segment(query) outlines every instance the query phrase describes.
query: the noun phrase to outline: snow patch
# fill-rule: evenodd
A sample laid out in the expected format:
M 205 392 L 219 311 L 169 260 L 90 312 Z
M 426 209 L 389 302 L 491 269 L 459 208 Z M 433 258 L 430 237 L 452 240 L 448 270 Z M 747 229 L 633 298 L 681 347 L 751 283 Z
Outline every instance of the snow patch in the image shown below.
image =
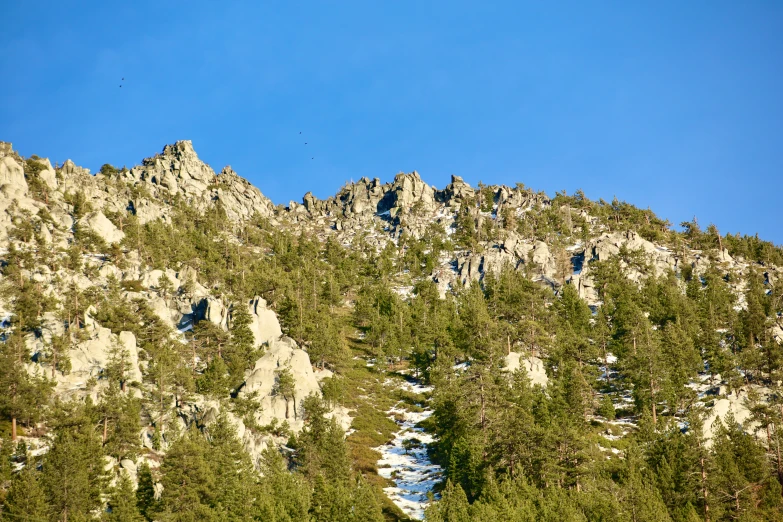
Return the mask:
M 417 425 L 432 415 L 433 411 L 429 408 L 419 412 L 412 412 L 396 406 L 387 411 L 388 417 L 397 421 L 400 428 L 392 441 L 375 449 L 381 453 L 381 458 L 378 462 L 379 475 L 394 482 L 394 486 L 383 488 L 386 494 L 405 514 L 414 519 L 423 520 L 425 508 L 428 502 L 428 494 L 441 479 L 443 469 L 430 461 L 427 451 L 427 445 L 432 444 L 436 439 Z M 410 392 L 422 394 L 431 392 L 433 388 L 416 383 L 387 381 L 383 384 L 392 385 Z

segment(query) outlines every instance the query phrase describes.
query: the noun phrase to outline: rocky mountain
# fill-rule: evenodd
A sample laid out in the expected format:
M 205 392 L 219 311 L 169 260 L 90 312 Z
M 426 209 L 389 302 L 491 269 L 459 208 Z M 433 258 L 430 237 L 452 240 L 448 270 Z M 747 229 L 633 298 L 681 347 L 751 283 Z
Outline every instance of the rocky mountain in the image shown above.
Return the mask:
M 583 420 L 604 418 L 611 442 L 634 432 L 651 402 L 654 421 L 661 410 L 681 424 L 696 402 L 702 402 L 707 446 L 730 411 L 749 433 L 770 437 L 778 432 L 758 419 L 758 408 L 777 404 L 776 369 L 746 354 L 779 352 L 783 339 L 780 292 L 783 253 L 771 244 L 700 229 L 695 221 L 681 234 L 651 213 L 620 202 L 590 202 L 581 193 L 551 197 L 520 185 L 471 187 L 456 175 L 442 191 L 425 183 L 417 172 L 398 174 L 390 184 L 363 178 L 321 201 L 308 192 L 300 202 L 278 207 L 228 166 L 217 173 L 199 159 L 190 141 L 179 141 L 128 170 L 106 165 L 95 175 L 67 160 L 61 165 L 40 157 L 24 158 L 0 141 L 0 237 L 3 265 L 1 302 L 7 369 L 22 367 L 25 377 L 0 378 L 7 399 L 1 408 L 12 435 L 44 455 L 52 443 L 49 420 L 28 401 L 43 382 L 48 402 L 106 403 L 116 387 L 139 403 L 137 452 L 107 454 L 108 470 L 127 471 L 134 485 L 142 462 L 156 469 L 169 450 L 193 428 L 206 432 L 220 419 L 227 419 L 256 467 L 263 468 L 266 447 L 297 453 L 296 438 L 306 440 L 314 424 L 306 409 L 308 397 L 325 397 L 324 415 L 346 431 L 356 470 L 366 452 L 381 451 L 393 466 L 386 429 L 367 428 L 368 418 L 410 414 L 387 404 L 388 383 L 376 374 L 387 362 L 392 379 L 404 374 L 437 383 L 442 371 L 470 374 L 485 359 L 512 376 L 521 373 L 551 396 L 557 392 L 565 352 L 555 350 L 565 335 L 550 317 L 572 293 L 591 317 L 571 344 L 593 354 L 575 359 L 595 383 Z M 725 316 L 697 332 L 695 312 L 677 312 L 672 324 L 694 323 L 683 335 L 701 343 L 707 331 L 720 336 L 703 346 L 686 377 L 650 372 L 652 399 L 639 396 L 642 385 L 616 385 L 636 372 L 633 353 L 613 366 L 609 345 L 620 351 L 632 334 L 634 350 L 652 336 L 672 345 L 666 320 L 620 331 L 623 293 L 647 292 L 655 280 L 676 292 L 660 299 L 664 308 L 683 295 L 698 304 L 702 285 L 712 291 L 716 276 L 726 288 Z M 454 360 L 441 369 L 438 352 L 461 344 L 460 325 L 437 327 L 428 339 L 435 351 L 419 347 L 423 341 L 403 336 L 403 309 L 424 295 L 429 281 L 443 302 L 480 288 L 502 326 L 468 344 L 506 352 L 500 358 L 467 350 L 449 355 Z M 525 317 L 523 299 L 504 312 L 491 295 L 499 281 L 518 276 L 534 285 L 524 292 L 542 301 L 539 317 Z M 386 491 L 407 514 L 421 517 L 427 490 L 412 502 L 404 493 Z M 613 338 L 598 354 L 596 325 L 607 309 Z M 638 299 L 646 308 L 638 324 L 654 321 L 657 312 L 646 293 Z M 633 402 L 640 408 L 623 423 L 608 419 Z M 686 400 L 678 390 L 660 399 L 674 381 L 694 391 Z M 731 352 L 732 362 L 719 369 L 714 350 Z M 758 327 L 741 326 L 756 311 L 764 318 Z M 612 415 L 596 408 L 602 393 L 608 399 Z M 486 443 L 483 379 L 480 426 Z M 427 302 L 434 314 L 459 315 Z M 448 477 L 470 483 L 444 463 Z M 378 469 L 371 462 L 361 473 L 378 477 Z M 105 446 L 111 417 L 102 416 Z M 357 393 L 334 392 L 339 381 Z M 405 518 L 388 504 L 386 517 Z M 620 278 L 627 283 L 621 292 L 610 289 Z M 23 380 L 29 397 L 16 396 Z M 459 310 L 469 309 L 470 302 L 457 299 Z M 350 382 L 359 370 L 367 381 Z M 426 429 L 410 422 L 408 432 Z

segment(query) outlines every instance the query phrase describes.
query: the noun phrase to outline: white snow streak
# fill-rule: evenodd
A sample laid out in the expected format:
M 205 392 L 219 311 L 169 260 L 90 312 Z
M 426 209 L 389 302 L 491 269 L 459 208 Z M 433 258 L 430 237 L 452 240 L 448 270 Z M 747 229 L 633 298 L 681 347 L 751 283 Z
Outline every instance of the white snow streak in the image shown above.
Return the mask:
M 396 485 L 384 488 L 384 492 L 402 511 L 412 518 L 420 520 L 424 519 L 424 510 L 428 501 L 427 495 L 440 480 L 442 471 L 439 466 L 431 462 L 427 453 L 427 445 L 435 441 L 434 437 L 415 426 L 433 414 L 430 408 L 420 412 L 411 412 L 401 407 L 395 406 L 387 412 L 390 418 L 403 418 L 402 422 L 397 421 L 400 428 L 391 442 L 375 449 L 383 455 L 378 462 L 380 476 L 393 481 Z M 397 387 L 413 393 L 426 393 L 432 391 L 431 387 L 405 382 L 403 383 L 394 383 Z

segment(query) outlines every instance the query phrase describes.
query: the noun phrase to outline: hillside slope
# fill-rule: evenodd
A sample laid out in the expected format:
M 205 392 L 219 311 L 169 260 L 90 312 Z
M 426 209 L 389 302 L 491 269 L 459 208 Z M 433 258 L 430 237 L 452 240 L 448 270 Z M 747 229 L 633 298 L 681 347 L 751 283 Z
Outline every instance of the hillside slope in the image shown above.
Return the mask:
M 307 193 L 301 202 L 275 207 L 262 193 L 227 167 L 217 174 L 199 159 L 190 142 L 180 141 L 129 170 L 105 165 L 96 176 L 68 161 L 61 166 L 36 156 L 24 158 L 0 141 L 0 240 L 2 244 L 2 349 L 0 355 L 0 516 L 61 520 L 126 513 L 129 519 L 403 520 L 410 516 L 438 520 L 780 520 L 783 476 L 778 428 L 783 422 L 781 383 L 783 331 L 783 250 L 756 238 L 725 235 L 691 221 L 679 233 L 653 213 L 622 202 L 589 201 L 581 192 L 550 197 L 520 185 L 471 187 L 456 175 L 442 191 L 426 184 L 417 173 L 398 174 L 390 184 L 364 178 L 322 201 Z

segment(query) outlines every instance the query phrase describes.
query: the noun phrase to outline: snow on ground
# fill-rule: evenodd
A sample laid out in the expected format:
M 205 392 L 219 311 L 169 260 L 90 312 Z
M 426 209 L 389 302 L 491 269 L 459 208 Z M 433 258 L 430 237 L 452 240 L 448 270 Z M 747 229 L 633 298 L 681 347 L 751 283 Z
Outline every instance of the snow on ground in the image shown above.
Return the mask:
M 410 299 L 413 294 L 413 286 L 402 286 L 398 287 L 394 287 L 393 290 L 397 294 L 404 299 Z
M 458 371 L 464 371 L 470 366 L 469 362 L 466 361 L 452 366 L 452 369 Z
M 183 334 L 186 332 L 193 330 L 194 326 L 192 322 L 193 321 L 189 321 L 184 324 L 178 327 L 178 331 Z
M 375 449 L 381 453 L 381 458 L 378 462 L 379 473 L 382 477 L 392 480 L 396 485 L 384 488 L 386 495 L 405 513 L 412 518 L 420 520 L 424 518 L 424 510 L 428 502 L 427 495 L 441 479 L 442 469 L 431 462 L 427 453 L 427 445 L 435 441 L 434 437 L 415 426 L 433 414 L 432 410 L 426 409 L 420 412 L 411 412 L 398 405 L 392 408 L 387 412 L 390 418 L 397 420 L 400 428 L 392 441 Z M 432 387 L 410 382 L 387 382 L 383 384 L 390 384 L 407 391 L 423 394 L 431 391 Z M 397 419 L 402 418 L 401 422 Z

